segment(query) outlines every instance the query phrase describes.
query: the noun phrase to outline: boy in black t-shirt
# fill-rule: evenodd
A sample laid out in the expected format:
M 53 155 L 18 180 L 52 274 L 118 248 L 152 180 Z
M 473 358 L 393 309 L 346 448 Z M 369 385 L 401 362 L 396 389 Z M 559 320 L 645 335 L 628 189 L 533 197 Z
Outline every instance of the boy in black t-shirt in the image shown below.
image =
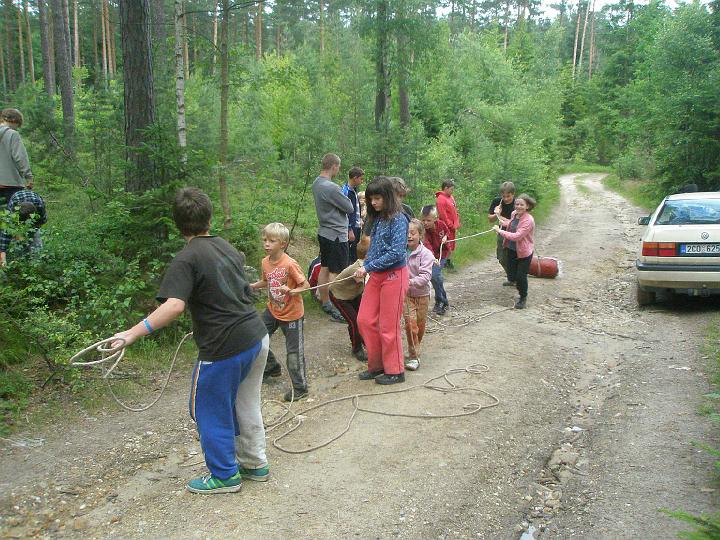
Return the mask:
M 265 435 L 261 413 L 260 390 L 269 344 L 266 330 L 254 307 L 250 289 L 243 272 L 244 256 L 223 239 L 209 235 L 212 205 L 207 195 L 196 188 L 183 188 L 177 192 L 173 208 L 174 221 L 187 243 L 170 264 L 162 281 L 157 298 L 162 304 L 142 321 L 127 331 L 116 334 L 128 347 L 139 338 L 166 326 L 189 308 L 192 317 L 194 336 L 199 352 L 191 383 L 190 414 L 196 423 L 209 474 L 192 480 L 186 486 L 190 492 L 206 494 L 236 492 L 240 490 L 242 478 L 264 482 L 270 476 L 265 450 Z M 117 340 L 112 346 L 122 345 L 122 341 Z
M 500 196 L 493 199 L 488 210 L 488 218 L 489 222 L 494 223 L 497 219 L 495 212 L 496 207 L 500 206 L 501 210 L 501 215 L 505 218 L 509 220 L 514 209 L 515 197 L 515 185 L 511 182 L 503 182 L 500 187 Z M 497 234 L 497 240 L 496 255 L 498 260 L 506 273 L 507 279 L 502 286 L 514 286 L 515 284 L 508 273 L 508 248 L 503 248 L 503 237 Z

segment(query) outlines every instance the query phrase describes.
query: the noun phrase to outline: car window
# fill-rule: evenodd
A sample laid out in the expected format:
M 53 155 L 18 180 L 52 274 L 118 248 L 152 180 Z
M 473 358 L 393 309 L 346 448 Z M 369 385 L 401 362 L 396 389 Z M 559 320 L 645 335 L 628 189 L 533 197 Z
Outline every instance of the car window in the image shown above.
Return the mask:
M 670 200 L 666 201 L 654 225 L 682 225 L 705 224 L 720 224 L 720 199 L 706 199 L 704 200 Z

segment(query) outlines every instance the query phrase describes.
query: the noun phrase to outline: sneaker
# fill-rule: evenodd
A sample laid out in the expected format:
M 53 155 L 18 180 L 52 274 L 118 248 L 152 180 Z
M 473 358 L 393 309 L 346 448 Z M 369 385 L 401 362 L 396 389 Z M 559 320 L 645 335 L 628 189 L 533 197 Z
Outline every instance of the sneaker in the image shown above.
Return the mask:
M 432 311 L 433 313 L 438 314 L 439 314 L 440 310 L 442 310 L 443 304 L 441 303 L 436 303 L 433 308 Z
M 239 472 L 225 480 L 221 480 L 211 474 L 194 479 L 189 482 L 186 487 L 191 493 L 208 494 L 214 494 L 231 493 L 240 491 L 242 486 L 242 478 Z
M 357 351 L 353 351 L 353 356 L 358 360 L 362 362 L 367 362 L 368 359 L 366 351 L 361 348 Z
M 341 315 L 339 311 L 335 310 L 329 314 L 332 321 L 345 324 L 347 322 L 343 316 Z
M 357 375 L 360 380 L 369 380 L 374 379 L 379 376 L 384 375 L 384 371 L 383 370 L 371 371 L 368 370 L 361 372 Z
M 508 286 L 506 287 L 513 286 L 513 287 L 515 286 L 515 282 L 508 280 L 507 280 L 502 283 L 502 286 Z
M 447 313 L 446 312 L 448 306 L 444 305 L 440 305 L 437 310 L 434 310 L 434 312 L 438 315 L 443 316 Z
M 406 369 L 410 371 L 416 371 L 419 367 L 419 359 L 417 358 L 408 358 L 410 359 L 406 359 L 404 364 L 405 368 Z
M 260 482 L 264 482 L 269 480 L 270 476 L 269 469 L 269 465 L 265 465 L 264 467 L 256 468 L 249 468 L 239 467 L 239 473 L 243 479 L 245 479 Z
M 328 301 L 322 304 L 322 309 L 325 313 L 330 314 L 334 311 L 336 311 L 336 309 L 332 302 Z
M 377 384 L 386 385 L 401 383 L 405 382 L 405 376 L 403 372 L 399 374 L 383 374 L 375 378 L 375 381 Z
M 516 302 L 514 306 L 515 309 L 524 309 L 526 306 L 526 297 L 520 297 Z
M 293 390 L 289 390 L 285 393 L 283 397 L 284 401 L 289 402 L 294 401 L 298 401 L 308 396 L 309 393 L 307 389 L 301 390 L 303 389 L 295 389 Z

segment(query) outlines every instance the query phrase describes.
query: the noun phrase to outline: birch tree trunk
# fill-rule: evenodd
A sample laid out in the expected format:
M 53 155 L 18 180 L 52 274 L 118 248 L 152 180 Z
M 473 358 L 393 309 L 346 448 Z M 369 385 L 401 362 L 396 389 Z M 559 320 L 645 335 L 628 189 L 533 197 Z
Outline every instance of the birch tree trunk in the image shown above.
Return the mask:
M 102 47 L 101 45 L 102 68 L 104 87 L 107 91 L 108 87 L 109 74 L 108 63 L 107 38 L 106 32 L 105 17 L 104 0 L 101 0 L 101 12 L 100 16 L 101 38 Z
M 75 52 L 74 57 L 74 67 L 79 68 L 81 64 L 80 46 L 79 27 L 78 0 L 73 0 L 73 10 L 74 49 Z
M 575 37 L 574 42 L 573 57 L 572 78 L 575 79 L 576 68 L 577 60 L 577 54 L 579 34 L 580 22 L 582 9 L 582 0 L 578 0 L 578 9 L 576 27 Z
M 24 0 L 24 19 L 26 27 L 26 36 L 28 59 L 28 64 L 30 79 L 30 81 L 34 83 L 35 79 L 35 73 L 33 53 L 32 42 L 32 38 L 29 14 L 28 5 L 28 0 Z
M 590 48 L 589 52 L 588 69 L 588 78 L 591 79 L 592 78 L 593 64 L 595 52 L 595 0 L 592 1 L 591 18 Z
M 232 224 L 232 219 L 228 195 L 226 174 L 228 141 L 228 112 L 229 90 L 228 30 L 230 11 L 230 0 L 222 0 L 221 46 L 221 85 L 220 108 L 219 159 L 218 175 L 220 198 L 224 216 L 223 229 L 228 230 Z M 261 9 L 261 1 L 258 8 Z
M 214 75 L 215 73 L 215 68 L 217 61 L 218 32 L 218 0 L 215 0 L 214 4 L 213 25 L 213 39 L 212 37 L 213 48 L 211 70 L 211 74 Z
M 587 0 L 587 4 L 582 34 L 580 49 L 580 54 L 578 62 L 578 72 L 582 72 L 582 67 L 584 52 L 585 40 L 589 14 L 590 13 L 591 1 Z
M 50 96 L 54 96 L 56 91 L 55 84 L 55 66 L 54 57 L 50 50 L 51 42 L 46 0 L 37 0 L 37 4 L 38 8 L 40 25 L 41 51 L 43 63 L 43 76 L 46 93 Z
M 178 145 L 180 149 L 180 158 L 183 164 L 187 164 L 187 134 L 185 114 L 185 73 L 183 43 L 183 7 L 182 0 L 174 0 L 175 16 L 175 74 L 176 82 L 175 87 L 177 119 L 177 127 Z
M 104 0 L 105 4 L 106 26 L 106 32 L 108 44 L 108 63 L 109 75 L 111 79 L 114 79 L 116 74 L 117 69 L 116 58 L 117 60 L 116 51 L 116 44 L 115 39 L 114 26 L 111 21 L 110 5 L 108 0 Z
M 183 4 L 183 18 L 182 23 L 183 37 L 182 41 L 183 45 L 183 53 L 185 76 L 185 80 L 189 79 L 190 74 L 189 57 L 188 30 L 187 15 L 184 11 L 184 2 Z

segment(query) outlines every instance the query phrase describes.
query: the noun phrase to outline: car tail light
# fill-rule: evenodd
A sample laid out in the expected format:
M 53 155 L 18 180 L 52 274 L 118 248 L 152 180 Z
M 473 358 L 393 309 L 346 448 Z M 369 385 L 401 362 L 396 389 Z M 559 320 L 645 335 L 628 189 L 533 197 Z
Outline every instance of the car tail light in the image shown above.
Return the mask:
M 673 257 L 677 255 L 676 243 L 672 242 L 643 242 L 642 247 L 642 255 L 645 256 Z

